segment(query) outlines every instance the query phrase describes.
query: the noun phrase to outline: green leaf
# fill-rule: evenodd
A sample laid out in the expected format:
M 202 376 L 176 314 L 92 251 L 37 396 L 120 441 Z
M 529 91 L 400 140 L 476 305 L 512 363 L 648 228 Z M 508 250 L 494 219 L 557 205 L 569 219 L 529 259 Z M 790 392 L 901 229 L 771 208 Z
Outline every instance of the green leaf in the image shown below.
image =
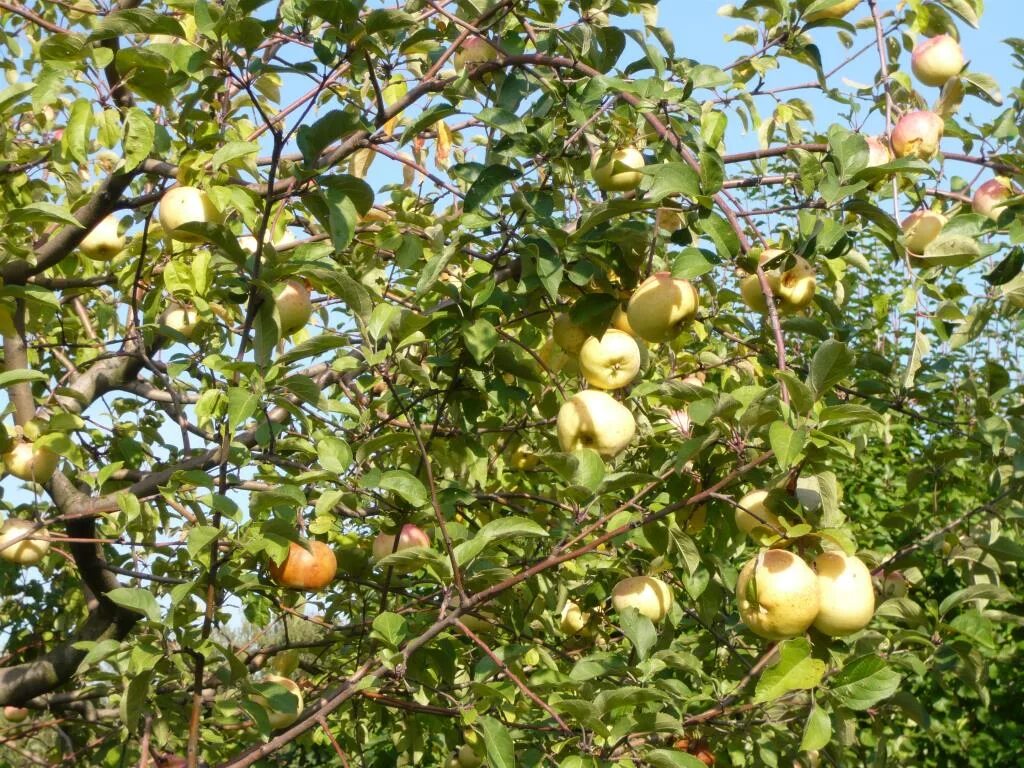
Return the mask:
M 649 195 L 652 201 L 659 202 L 668 196 L 682 196 L 692 199 L 698 197 L 701 193 L 700 177 L 686 162 L 670 162 L 649 166 L 643 170 L 646 175 L 653 177 Z
M 769 427 L 769 441 L 781 469 L 785 470 L 791 467 L 800 456 L 807 439 L 807 432 L 803 429 L 794 430 L 789 425 L 782 421 L 776 421 Z
M 986 74 L 974 72 L 966 71 L 961 73 L 959 77 L 967 84 L 967 92 L 977 95 L 994 105 L 999 106 L 1003 104 L 1003 98 L 997 81 L 992 77 Z
M 790 396 L 790 405 L 798 415 L 805 415 L 811 411 L 815 401 L 814 392 L 806 384 L 790 371 L 776 371 L 772 372 L 776 379 L 785 385 Z
M 490 165 L 482 171 L 467 191 L 463 205 L 465 213 L 471 213 L 492 197 L 505 183 L 519 177 L 519 172 L 504 165 Z
M 234 432 L 248 420 L 255 412 L 259 404 L 259 398 L 249 390 L 241 387 L 232 387 L 227 390 L 228 407 L 227 411 L 229 432 Z
M 381 475 L 377 487 L 383 490 L 394 492 L 408 503 L 414 507 L 424 506 L 428 500 L 427 490 L 421 481 L 406 470 L 389 470 Z
M 26 369 L 15 369 L 0 373 L 0 387 L 6 387 L 14 384 L 35 381 L 48 381 L 49 379 L 46 375 L 39 371 L 35 371 Z
M 956 591 L 944 598 L 939 606 L 939 615 L 944 616 L 954 608 L 974 600 L 995 600 L 1004 601 L 1013 600 L 1013 594 L 1002 585 L 978 583 Z
M 391 648 L 397 648 L 407 635 L 407 622 L 401 615 L 391 612 L 385 612 L 378 615 L 372 622 L 373 634 L 380 639 Z
M 220 533 L 220 529 L 212 526 L 199 525 L 191 528 L 188 533 L 187 540 L 187 550 L 190 556 L 195 559 L 207 549 L 210 544 Z
M 361 122 L 357 113 L 338 110 L 332 110 L 311 125 L 304 125 L 299 128 L 296 137 L 296 142 L 307 167 L 313 167 L 325 149 L 343 136 L 353 132 L 361 127 Z
M 470 540 L 460 543 L 453 551 L 460 566 L 466 565 L 478 556 L 490 545 L 499 541 L 512 538 L 539 538 L 549 536 L 548 532 L 536 522 L 527 518 L 519 517 L 509 517 L 494 520 L 486 524 Z
M 498 720 L 489 716 L 480 717 L 479 722 L 490 768 L 515 768 L 515 753 L 513 741 L 506 727 Z
M 828 340 L 819 347 L 812 358 L 808 383 L 815 392 L 816 398 L 820 398 L 852 371 L 854 359 L 853 355 L 844 343 L 834 340 Z
M 843 706 L 855 710 L 865 710 L 886 699 L 898 690 L 902 677 L 881 658 L 872 653 L 858 658 L 847 664 L 831 681 L 830 689 L 832 693 Z
M 129 170 L 135 169 L 148 157 L 154 146 L 156 127 L 151 117 L 144 111 L 136 107 L 131 107 L 125 116 L 123 141 L 125 168 Z
M 822 749 L 830 742 L 832 734 L 831 720 L 827 712 L 815 704 L 811 708 L 806 722 L 800 748 L 802 752 Z
M 658 633 L 651 619 L 643 615 L 634 607 L 628 607 L 619 613 L 619 625 L 627 639 L 631 642 L 638 658 L 642 661 L 646 658 L 657 641 Z
M 918 331 L 915 336 L 913 346 L 901 382 L 901 386 L 906 389 L 912 388 L 917 373 L 921 367 L 923 358 L 927 355 L 931 347 L 930 342 L 926 335 L 922 332 Z
M 51 222 L 69 225 L 81 229 L 85 228 L 66 207 L 42 201 L 28 204 L 9 212 L 7 217 L 10 222 Z
M 91 101 L 83 99 L 77 99 L 74 103 L 61 139 L 60 144 L 68 155 L 83 165 L 87 163 L 89 152 L 89 136 L 93 118 Z
M 927 245 L 921 258 L 922 262 L 930 266 L 936 265 L 959 266 L 969 265 L 981 258 L 981 249 L 977 239 L 959 234 L 942 234 Z
M 758 681 L 755 691 L 755 703 L 762 703 L 774 700 L 791 691 L 811 689 L 819 684 L 826 670 L 825 662 L 811 657 L 811 649 L 808 641 L 803 637 L 787 640 L 779 644 L 779 659 L 764 671 Z
M 111 590 L 106 596 L 117 605 L 127 609 L 141 614 L 151 621 L 156 622 L 160 620 L 161 612 L 154 596 L 148 589 L 122 587 Z
M 348 444 L 340 438 L 328 437 L 319 441 L 316 446 L 320 465 L 329 472 L 340 475 L 347 473 L 352 467 L 352 451 Z
M 463 327 L 462 334 L 468 350 L 477 363 L 483 363 L 490 355 L 498 344 L 499 336 L 494 326 L 488 321 L 484 319 L 479 319 L 470 325 Z
M 230 141 L 219 147 L 210 161 L 214 170 L 218 170 L 223 166 L 236 160 L 250 156 L 255 156 L 259 151 L 259 146 L 257 142 Z
M 673 277 L 683 279 L 691 279 L 699 277 L 711 271 L 719 260 L 708 252 L 694 247 L 688 247 L 679 252 L 673 261 L 672 270 Z
M 693 755 L 683 751 L 664 749 L 655 749 L 644 754 L 644 764 L 657 768 L 706 768 L 705 764 Z

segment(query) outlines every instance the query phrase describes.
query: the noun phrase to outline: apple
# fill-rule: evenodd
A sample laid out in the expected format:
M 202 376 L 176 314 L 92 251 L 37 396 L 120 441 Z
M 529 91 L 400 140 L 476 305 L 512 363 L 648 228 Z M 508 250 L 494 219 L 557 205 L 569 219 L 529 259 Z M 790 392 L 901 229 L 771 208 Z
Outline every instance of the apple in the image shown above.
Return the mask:
M 413 524 L 404 524 L 398 536 L 397 549 L 395 543 L 395 535 L 383 533 L 378 534 L 373 541 L 372 549 L 374 559 L 378 561 L 397 551 L 401 551 L 416 547 L 431 547 L 430 537 L 424 530 Z
M 819 609 L 819 596 L 817 578 L 813 570 L 800 558 L 786 550 L 771 549 L 762 551 L 744 566 L 737 580 L 736 591 L 741 621 L 756 634 L 768 639 L 779 640 L 803 634 L 815 620 Z
M 752 310 L 761 314 L 768 314 L 767 302 L 761 287 L 760 280 L 756 274 L 747 274 L 740 279 L 740 293 L 745 304 Z M 774 297 L 779 295 L 779 273 L 775 270 L 768 270 L 765 274 Z
M 589 338 L 589 334 L 572 320 L 568 313 L 561 313 L 554 321 L 552 332 L 555 343 L 563 350 L 572 355 L 578 355 L 585 341 Z
M 582 347 L 579 354 L 579 363 L 581 372 L 590 385 L 599 389 L 610 390 L 623 388 L 632 382 L 639 372 L 641 363 L 641 352 L 636 340 L 629 334 L 616 329 L 608 329 L 601 338 L 589 337 Z
M 877 167 L 891 162 L 893 158 L 892 153 L 887 140 L 873 136 L 865 137 L 868 146 L 869 154 L 868 163 L 868 167 Z
M 584 448 L 592 448 L 606 458 L 612 458 L 624 450 L 635 435 L 636 425 L 633 415 L 626 407 L 605 392 L 598 390 L 585 390 L 576 394 L 562 405 L 557 416 L 556 431 L 562 451 L 569 452 Z
M 268 719 L 272 729 L 276 730 L 288 727 L 297 721 L 304 708 L 304 702 L 301 690 L 297 683 L 289 678 L 277 675 L 264 675 L 264 682 L 276 684 L 284 688 L 289 696 L 289 702 L 285 711 L 274 708 L 269 700 L 262 693 L 252 696 L 261 706 L 268 710 Z
M 456 752 L 449 761 L 448 765 L 452 768 L 479 768 L 483 763 L 482 759 L 471 745 L 464 743 Z
M 679 208 L 662 206 L 657 209 L 655 218 L 658 229 L 670 235 L 683 228 L 685 224 L 685 214 L 683 210 Z
M 160 316 L 159 323 L 177 332 L 189 340 L 193 340 L 200 323 L 198 314 L 194 308 L 172 302 Z
M 264 242 L 272 242 L 275 248 L 281 248 L 281 247 L 295 242 L 295 237 L 287 230 L 278 238 L 271 240 L 269 229 L 265 235 Z M 257 241 L 254 235 L 248 234 L 238 238 L 239 246 L 245 251 L 251 255 L 255 255 L 257 248 Z
M 956 76 L 963 70 L 965 62 L 960 44 L 949 35 L 942 34 L 923 41 L 914 47 L 911 59 L 911 69 L 919 81 L 925 85 L 941 87 L 952 77 Z
M 938 237 L 947 220 L 943 214 L 930 210 L 920 210 L 914 212 L 904 219 L 901 226 L 903 232 L 905 245 L 910 252 L 918 255 L 923 254 L 926 246 Z
M 43 531 L 36 532 L 35 525 L 28 521 L 15 518 L 8 518 L 0 528 L 0 558 L 21 565 L 33 565 L 42 560 L 49 551 L 50 543 L 46 538 L 39 538 L 44 535 Z M 34 538 L 25 538 L 13 544 L 7 543 L 26 533 L 31 533 Z
M 669 272 L 657 272 L 640 284 L 630 299 L 627 308 L 627 317 L 630 325 L 639 337 L 650 342 L 665 342 L 673 339 L 695 318 L 699 305 L 698 293 L 689 281 L 673 277 Z
M 166 234 L 177 241 L 188 243 L 199 243 L 204 241 L 200 235 L 179 231 L 180 226 L 190 223 L 217 223 L 220 219 L 220 214 L 204 190 L 189 186 L 176 186 L 162 196 L 159 206 L 159 220 Z
M 116 257 L 125 247 L 125 237 L 119 233 L 119 220 L 112 214 L 102 219 L 85 237 L 78 246 L 82 254 L 91 259 L 99 261 L 109 261 Z
M 617 306 L 613 314 L 611 320 L 611 327 L 629 334 L 635 338 L 638 338 L 636 333 L 630 324 L 626 311 L 621 306 Z
M 814 562 L 817 578 L 819 601 L 819 611 L 813 625 L 822 633 L 832 636 L 845 636 L 863 629 L 874 615 L 875 597 L 870 571 L 859 558 L 839 552 L 826 552 L 819 555 Z
M 595 182 L 602 191 L 609 192 L 620 192 L 636 190 L 643 178 L 643 174 L 640 169 L 645 168 L 645 161 L 641 152 L 636 147 L 625 147 L 612 150 L 605 150 L 597 154 L 592 162 L 591 171 Z
M 11 723 L 19 723 L 23 722 L 28 718 L 29 712 L 27 708 L 12 706 L 9 705 L 4 707 L 3 712 L 4 718 Z
M 778 294 L 780 301 L 780 310 L 785 314 L 797 313 L 807 307 L 813 300 L 816 289 L 816 274 L 814 268 L 807 260 L 800 256 L 795 256 L 795 264 L 780 275 L 778 287 Z
M 703 504 L 695 508 L 688 507 L 678 510 L 675 514 L 675 518 L 678 525 L 688 534 L 692 536 L 699 533 L 706 527 L 707 515 L 707 506 Z
M 773 532 L 773 528 L 781 527 L 781 523 L 777 515 L 766 508 L 765 504 L 769 491 L 764 489 L 758 489 L 748 493 L 741 498 L 734 510 L 736 526 L 748 537 L 757 528 L 767 528 Z
M 972 200 L 972 208 L 974 212 L 987 217 L 996 222 L 1006 207 L 1004 203 L 1006 199 L 1015 195 L 1015 191 L 1010 180 L 1004 177 L 997 177 L 982 184 L 975 193 Z
M 635 608 L 643 615 L 655 622 L 661 621 L 668 613 L 673 603 L 673 594 L 671 588 L 662 580 L 648 576 L 636 576 L 623 579 L 614 586 L 612 593 L 612 603 L 615 610 L 621 612 L 629 607 Z
M 902 116 L 893 130 L 890 139 L 891 147 L 897 158 L 910 157 L 928 161 L 936 156 L 944 131 L 944 120 L 937 114 L 930 111 L 912 111 Z
M 857 6 L 860 0 L 839 0 L 837 3 L 825 9 L 813 12 L 804 17 L 806 22 L 814 22 L 824 20 L 833 20 L 842 18 Z M 810 2 L 803 3 L 805 7 L 811 5 L 813 0 Z
M 6 471 L 10 474 L 22 480 L 44 484 L 49 481 L 58 466 L 59 458 L 53 451 L 41 446 L 36 446 L 34 442 L 26 440 L 20 440 L 14 444 L 10 451 L 3 455 L 3 460 Z
M 298 280 L 290 280 L 275 289 L 275 303 L 280 318 L 282 335 L 290 335 L 305 327 L 311 316 L 313 307 L 308 284 Z
M 589 619 L 589 614 L 583 612 L 579 605 L 572 601 L 567 601 L 563 607 L 560 617 L 559 626 L 560 630 L 566 635 L 570 636 L 575 635 L 582 631 L 587 624 Z
M 465 39 L 455 53 L 454 58 L 454 66 L 459 72 L 463 71 L 470 65 L 478 65 L 498 61 L 499 53 L 485 38 L 474 35 Z
M 575 375 L 578 371 L 578 358 L 564 350 L 552 339 L 548 339 L 538 352 L 538 356 L 542 364 L 553 373 L 563 371 L 569 375 Z
M 289 588 L 311 591 L 318 591 L 329 585 L 334 578 L 337 570 L 337 559 L 331 548 L 325 543 L 310 539 L 302 544 L 290 542 L 288 551 L 282 563 L 278 564 L 272 561 L 269 566 L 270 576 L 277 584 Z
M 520 444 L 513 452 L 512 456 L 509 463 L 512 468 L 519 471 L 530 471 L 538 466 L 539 460 L 534 451 L 528 447 Z

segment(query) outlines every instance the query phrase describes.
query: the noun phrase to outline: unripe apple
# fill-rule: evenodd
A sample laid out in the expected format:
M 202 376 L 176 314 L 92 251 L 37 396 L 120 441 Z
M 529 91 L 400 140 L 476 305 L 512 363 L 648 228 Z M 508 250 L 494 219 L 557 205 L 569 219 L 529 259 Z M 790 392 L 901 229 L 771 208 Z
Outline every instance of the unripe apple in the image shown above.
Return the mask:
M 99 261 L 109 261 L 116 257 L 125 247 L 125 237 L 119 233 L 119 223 L 117 218 L 112 214 L 102 219 L 86 236 L 78 246 L 82 254 L 91 259 Z
M 930 210 L 920 210 L 912 213 L 902 222 L 901 227 L 903 232 L 905 245 L 910 252 L 918 255 L 923 254 L 927 245 L 937 238 L 947 221 L 946 217 L 940 213 Z
M 641 361 L 641 352 L 635 339 L 627 333 L 616 329 L 608 329 L 601 338 L 589 337 L 580 349 L 579 360 L 580 370 L 590 385 L 599 389 L 610 390 L 620 389 L 631 383 L 639 373 Z
M 580 326 L 573 321 L 568 313 L 561 313 L 554 321 L 552 333 L 555 342 L 563 350 L 572 355 L 578 355 L 589 334 Z
M 25 538 L 13 544 L 7 543 L 26 533 L 30 533 L 34 536 L 45 536 L 45 531 L 35 532 L 35 525 L 28 521 L 15 518 L 9 518 L 0 527 L 0 558 L 21 565 L 34 565 L 43 559 L 50 549 L 50 542 L 44 538 Z
M 892 153 L 887 140 L 873 136 L 865 137 L 868 146 L 869 154 L 868 163 L 868 167 L 877 167 L 891 162 L 893 158 Z
M 528 471 L 534 469 L 538 465 L 539 460 L 534 451 L 528 447 L 520 444 L 513 452 L 512 456 L 509 463 L 512 468 L 521 471 Z
M 777 515 L 766 508 L 765 504 L 769 491 L 762 489 L 758 489 L 748 493 L 741 498 L 734 510 L 736 524 L 740 531 L 749 536 L 755 528 L 760 527 L 770 529 L 782 527 Z
M 1004 177 L 997 177 L 986 182 L 979 187 L 972 198 L 972 208 L 974 212 L 987 217 L 996 222 L 1005 209 L 1005 200 L 1015 195 L 1015 191 L 1010 180 Z
M 875 598 L 870 571 L 859 558 L 839 552 L 824 552 L 816 558 L 814 564 L 817 575 L 819 611 L 813 625 L 822 633 L 833 636 L 842 636 L 854 633 L 867 626 L 874 614 Z
M 567 601 L 561 612 L 559 626 L 561 631 L 566 635 L 572 636 L 578 634 L 587 625 L 589 618 L 589 614 L 583 612 L 579 605 L 572 601 Z
M 611 320 L 611 327 L 624 332 L 636 338 L 639 338 L 629 322 L 627 314 L 621 306 L 617 306 L 613 314 Z
M 583 390 L 562 404 L 557 417 L 556 431 L 561 449 L 567 453 L 583 448 L 591 448 L 606 458 L 613 458 L 626 448 L 635 435 L 636 425 L 633 415 L 627 408 L 605 392 L 598 390 Z
M 957 76 L 963 69 L 965 62 L 960 44 L 949 35 L 942 34 L 920 42 L 913 50 L 911 60 L 912 71 L 919 81 L 925 85 L 941 87 L 949 78 Z
M 429 535 L 422 529 L 412 524 L 404 524 L 399 534 L 397 548 L 395 546 L 395 535 L 383 533 L 378 534 L 373 541 L 372 549 L 374 559 L 378 561 L 397 551 L 401 551 L 416 547 L 430 547 L 431 543 Z
M 640 613 L 655 622 L 659 622 L 667 615 L 673 603 L 673 594 L 671 588 L 663 581 L 651 576 L 636 576 L 624 579 L 616 584 L 612 593 L 612 603 L 615 610 L 620 613 L 628 607 L 636 608 Z
M 675 514 L 675 518 L 678 525 L 689 535 L 695 535 L 701 532 L 706 527 L 707 517 L 707 506 L 703 504 L 695 508 L 688 507 L 678 510 Z
M 464 744 L 458 750 L 456 757 L 458 768 L 479 768 L 483 763 L 482 758 L 478 755 L 473 747 L 468 744 Z
M 3 455 L 4 466 L 8 473 L 22 480 L 44 484 L 50 480 L 58 465 L 59 457 L 48 449 L 26 440 L 18 440 L 9 451 Z
M 304 282 L 297 280 L 290 280 L 275 289 L 275 302 L 280 319 L 282 335 L 289 335 L 305 327 L 311 317 L 313 307 L 310 295 L 310 290 Z
M 780 275 L 778 287 L 778 295 L 780 299 L 780 310 L 784 313 L 796 313 L 807 307 L 813 300 L 816 289 L 816 274 L 814 268 L 807 260 L 800 256 L 795 256 L 795 264 Z
M 754 633 L 771 640 L 781 640 L 802 634 L 810 627 L 818 613 L 819 595 L 816 575 L 801 558 L 785 550 L 765 550 L 750 560 L 741 571 L 737 581 L 736 589 L 740 618 Z
M 554 373 L 562 371 L 569 375 L 575 375 L 578 371 L 578 361 L 577 357 L 563 350 L 553 339 L 548 339 L 538 352 L 541 363 L 549 370 Z
M 176 186 L 164 194 L 160 201 L 159 210 L 159 220 L 166 234 L 176 240 L 187 243 L 199 243 L 204 241 L 201 236 L 177 230 L 183 225 L 190 223 L 218 222 L 220 218 L 219 212 L 204 191 L 190 186 Z
M 804 21 L 811 22 L 826 20 L 841 19 L 858 5 L 861 0 L 839 0 L 841 1 L 831 6 L 826 9 L 811 13 L 804 17 Z M 809 6 L 813 0 L 808 0 L 803 6 Z
M 470 65 L 478 65 L 498 61 L 499 52 L 484 38 L 473 35 L 465 39 L 455 53 L 454 58 L 454 66 L 459 72 L 463 71 Z
M 159 323 L 178 332 L 187 339 L 193 340 L 200 323 L 198 314 L 194 308 L 175 303 L 171 303 L 165 311 L 160 315 Z
M 683 228 L 685 224 L 685 214 L 683 210 L 675 207 L 663 207 L 658 208 L 656 212 L 656 225 L 660 230 L 665 232 L 670 235 Z
M 272 729 L 276 730 L 288 727 L 297 721 L 304 708 L 304 702 L 301 690 L 296 682 L 286 677 L 275 675 L 264 675 L 264 682 L 277 684 L 286 689 L 289 695 L 289 704 L 285 710 L 273 709 L 270 701 L 260 693 L 252 697 L 267 710 L 268 719 Z M 294 708 L 290 705 L 294 703 Z
M 595 182 L 602 191 L 609 192 L 619 192 L 636 190 L 643 178 L 642 170 L 645 166 L 645 161 L 641 152 L 636 147 L 625 147 L 617 149 L 601 151 L 592 161 L 591 170 Z
M 936 157 L 944 131 L 944 120 L 932 111 L 912 111 L 901 117 L 891 134 L 890 143 L 896 157 L 910 157 L 928 161 Z
M 26 708 L 13 706 L 5 706 L 3 711 L 4 717 L 8 722 L 17 724 L 25 721 L 29 714 L 29 710 Z
M 629 323 L 639 337 L 653 343 L 670 341 L 681 333 L 684 326 L 692 322 L 696 316 L 699 305 L 698 293 L 689 281 L 673 277 L 669 272 L 658 272 L 646 279 L 634 292 L 627 305 L 627 315 Z
M 280 564 L 270 562 L 269 569 L 271 577 L 277 584 L 289 588 L 311 591 L 321 590 L 332 582 L 337 572 L 337 559 L 332 549 L 322 541 L 310 540 L 300 544 L 290 541 L 288 553 Z
M 744 302 L 750 309 L 761 314 L 767 314 L 768 310 L 766 299 L 762 290 L 760 280 L 756 274 L 748 274 L 741 278 L 740 285 L 740 292 Z M 779 295 L 779 273 L 775 270 L 768 270 L 765 275 L 774 297 Z

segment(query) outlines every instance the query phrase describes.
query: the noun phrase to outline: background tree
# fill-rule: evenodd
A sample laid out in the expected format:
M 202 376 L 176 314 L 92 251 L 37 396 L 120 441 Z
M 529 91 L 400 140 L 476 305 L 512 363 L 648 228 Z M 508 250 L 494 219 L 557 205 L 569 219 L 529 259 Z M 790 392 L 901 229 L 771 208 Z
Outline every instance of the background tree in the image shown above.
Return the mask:
M 0 60 L 9 84 L 0 94 L 0 310 L 6 407 L 3 555 L 2 760 L 10 765 L 290 765 L 599 766 L 1010 764 L 1019 758 L 1021 634 L 1015 591 L 1021 559 L 1021 385 L 1017 336 L 1024 297 L 1019 88 L 972 70 L 958 30 L 980 24 L 981 0 L 754 0 L 722 8 L 748 52 L 724 68 L 688 59 L 658 20 L 683 5 L 636 1 L 464 0 L 113 3 L 0 1 Z M 847 66 L 877 59 L 873 83 L 842 82 Z M 741 128 L 757 132 L 760 150 L 729 151 Z M 814 101 L 831 102 L 835 123 L 815 118 Z M 1023 44 L 1009 39 L 1006 60 L 1019 68 Z

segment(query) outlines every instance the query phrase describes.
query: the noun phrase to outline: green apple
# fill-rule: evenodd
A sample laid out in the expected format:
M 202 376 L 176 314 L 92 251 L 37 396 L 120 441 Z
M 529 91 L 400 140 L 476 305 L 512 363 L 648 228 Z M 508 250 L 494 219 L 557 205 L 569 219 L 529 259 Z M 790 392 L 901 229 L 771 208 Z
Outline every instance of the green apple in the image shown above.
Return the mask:
M 741 278 L 740 285 L 740 292 L 744 302 L 750 309 L 761 314 L 768 314 L 767 302 L 761 287 L 760 280 L 756 274 L 748 274 Z M 779 288 L 779 273 L 775 270 L 770 270 L 765 273 L 773 296 L 778 296 Z
M 910 252 L 916 255 L 923 254 L 927 246 L 938 237 L 947 221 L 946 217 L 940 213 L 929 210 L 921 210 L 911 213 L 901 224 L 905 245 Z
M 590 447 L 606 458 L 611 458 L 622 452 L 635 436 L 636 425 L 633 415 L 626 407 L 605 392 L 598 390 L 585 390 L 576 394 L 562 405 L 558 413 L 556 427 L 559 443 L 563 451 L 569 452 Z
M 109 261 L 116 257 L 125 247 L 125 237 L 119 233 L 119 220 L 112 214 L 102 219 L 85 237 L 78 246 L 82 254 L 91 259 L 98 261 Z
M 965 61 L 960 44 L 949 35 L 942 34 L 920 42 L 913 50 L 911 60 L 911 69 L 919 81 L 925 85 L 941 87 L 951 78 L 960 74 L 964 67 Z
M 579 354 L 579 364 L 581 372 L 590 385 L 598 389 L 611 390 L 619 389 L 631 383 L 639 372 L 641 364 L 641 352 L 636 340 L 629 334 L 616 329 L 608 329 L 601 338 L 589 337 L 583 344 Z
M 615 610 L 621 612 L 629 607 L 635 608 L 643 615 L 655 622 L 661 621 L 668 613 L 673 603 L 673 593 L 668 584 L 657 578 L 649 576 L 636 576 L 624 579 L 616 584 L 612 593 L 612 603 Z
M 741 498 L 734 510 L 736 526 L 748 537 L 757 528 L 770 530 L 781 526 L 779 518 L 764 505 L 770 491 L 762 489 L 758 489 L 748 493 Z
M 190 223 L 217 223 L 220 219 L 220 214 L 204 190 L 189 186 L 176 186 L 165 193 L 160 200 L 159 211 L 159 220 L 166 234 L 177 241 L 188 243 L 199 243 L 204 241 L 201 236 L 178 230 L 182 225 Z
M 778 285 L 778 294 L 780 301 L 780 310 L 786 314 L 796 313 L 807 307 L 813 300 L 816 289 L 816 274 L 814 268 L 807 260 L 800 256 L 795 256 L 795 264 L 780 275 Z
M 308 285 L 304 281 L 290 280 L 275 288 L 275 303 L 280 318 L 282 335 L 288 336 L 305 327 L 312 314 L 313 306 Z
M 44 484 L 49 481 L 58 466 L 59 456 L 46 448 L 27 440 L 18 440 L 7 453 L 3 455 L 4 466 L 8 473 L 22 480 Z
M 563 350 L 572 355 L 578 355 L 585 341 L 589 338 L 589 334 L 572 320 L 568 313 L 562 313 L 555 318 L 552 330 L 552 335 L 556 344 Z
M 658 272 L 646 279 L 635 291 L 629 301 L 627 308 L 628 322 L 640 338 L 653 343 L 670 341 L 680 334 L 685 326 L 695 319 L 699 305 L 699 299 L 696 289 L 689 281 L 673 277 L 669 272 Z
M 570 636 L 575 635 L 582 631 L 589 621 L 589 614 L 582 611 L 581 607 L 573 601 L 567 601 L 563 607 L 560 617 L 559 626 L 560 630 L 566 635 Z
M 37 538 L 45 535 L 45 530 L 35 531 L 35 525 L 28 521 L 15 518 L 11 518 L 6 520 L 0 528 L 0 558 L 21 565 L 34 565 L 43 559 L 49 551 L 50 543 L 46 538 Z M 12 544 L 8 543 L 24 534 L 32 534 L 33 538 L 25 538 Z
M 266 697 L 260 694 L 253 696 L 256 701 L 267 710 L 268 717 L 271 727 L 275 730 L 285 728 L 295 723 L 305 707 L 301 690 L 297 683 L 289 678 L 277 675 L 265 675 L 263 681 L 269 683 L 273 683 L 284 688 L 288 694 L 288 703 L 283 710 L 274 708 Z
M 636 147 L 626 147 L 602 151 L 592 160 L 591 171 L 595 182 L 600 189 L 606 192 L 621 192 L 635 190 L 640 184 L 643 178 L 642 170 L 645 166 L 645 161 L 641 152 Z
M 875 597 L 870 571 L 859 558 L 839 552 L 824 552 L 813 561 L 816 572 L 819 598 L 819 611 L 813 625 L 822 633 L 833 636 L 845 636 L 863 629 L 874 615 Z
M 741 569 L 736 586 L 736 593 L 741 621 L 756 634 L 771 640 L 779 640 L 803 634 L 815 620 L 819 609 L 819 594 L 816 574 L 802 559 L 787 550 L 763 550 Z
M 160 316 L 159 323 L 179 333 L 187 339 L 193 341 L 200 324 L 200 320 L 198 314 L 194 308 L 172 302 Z

